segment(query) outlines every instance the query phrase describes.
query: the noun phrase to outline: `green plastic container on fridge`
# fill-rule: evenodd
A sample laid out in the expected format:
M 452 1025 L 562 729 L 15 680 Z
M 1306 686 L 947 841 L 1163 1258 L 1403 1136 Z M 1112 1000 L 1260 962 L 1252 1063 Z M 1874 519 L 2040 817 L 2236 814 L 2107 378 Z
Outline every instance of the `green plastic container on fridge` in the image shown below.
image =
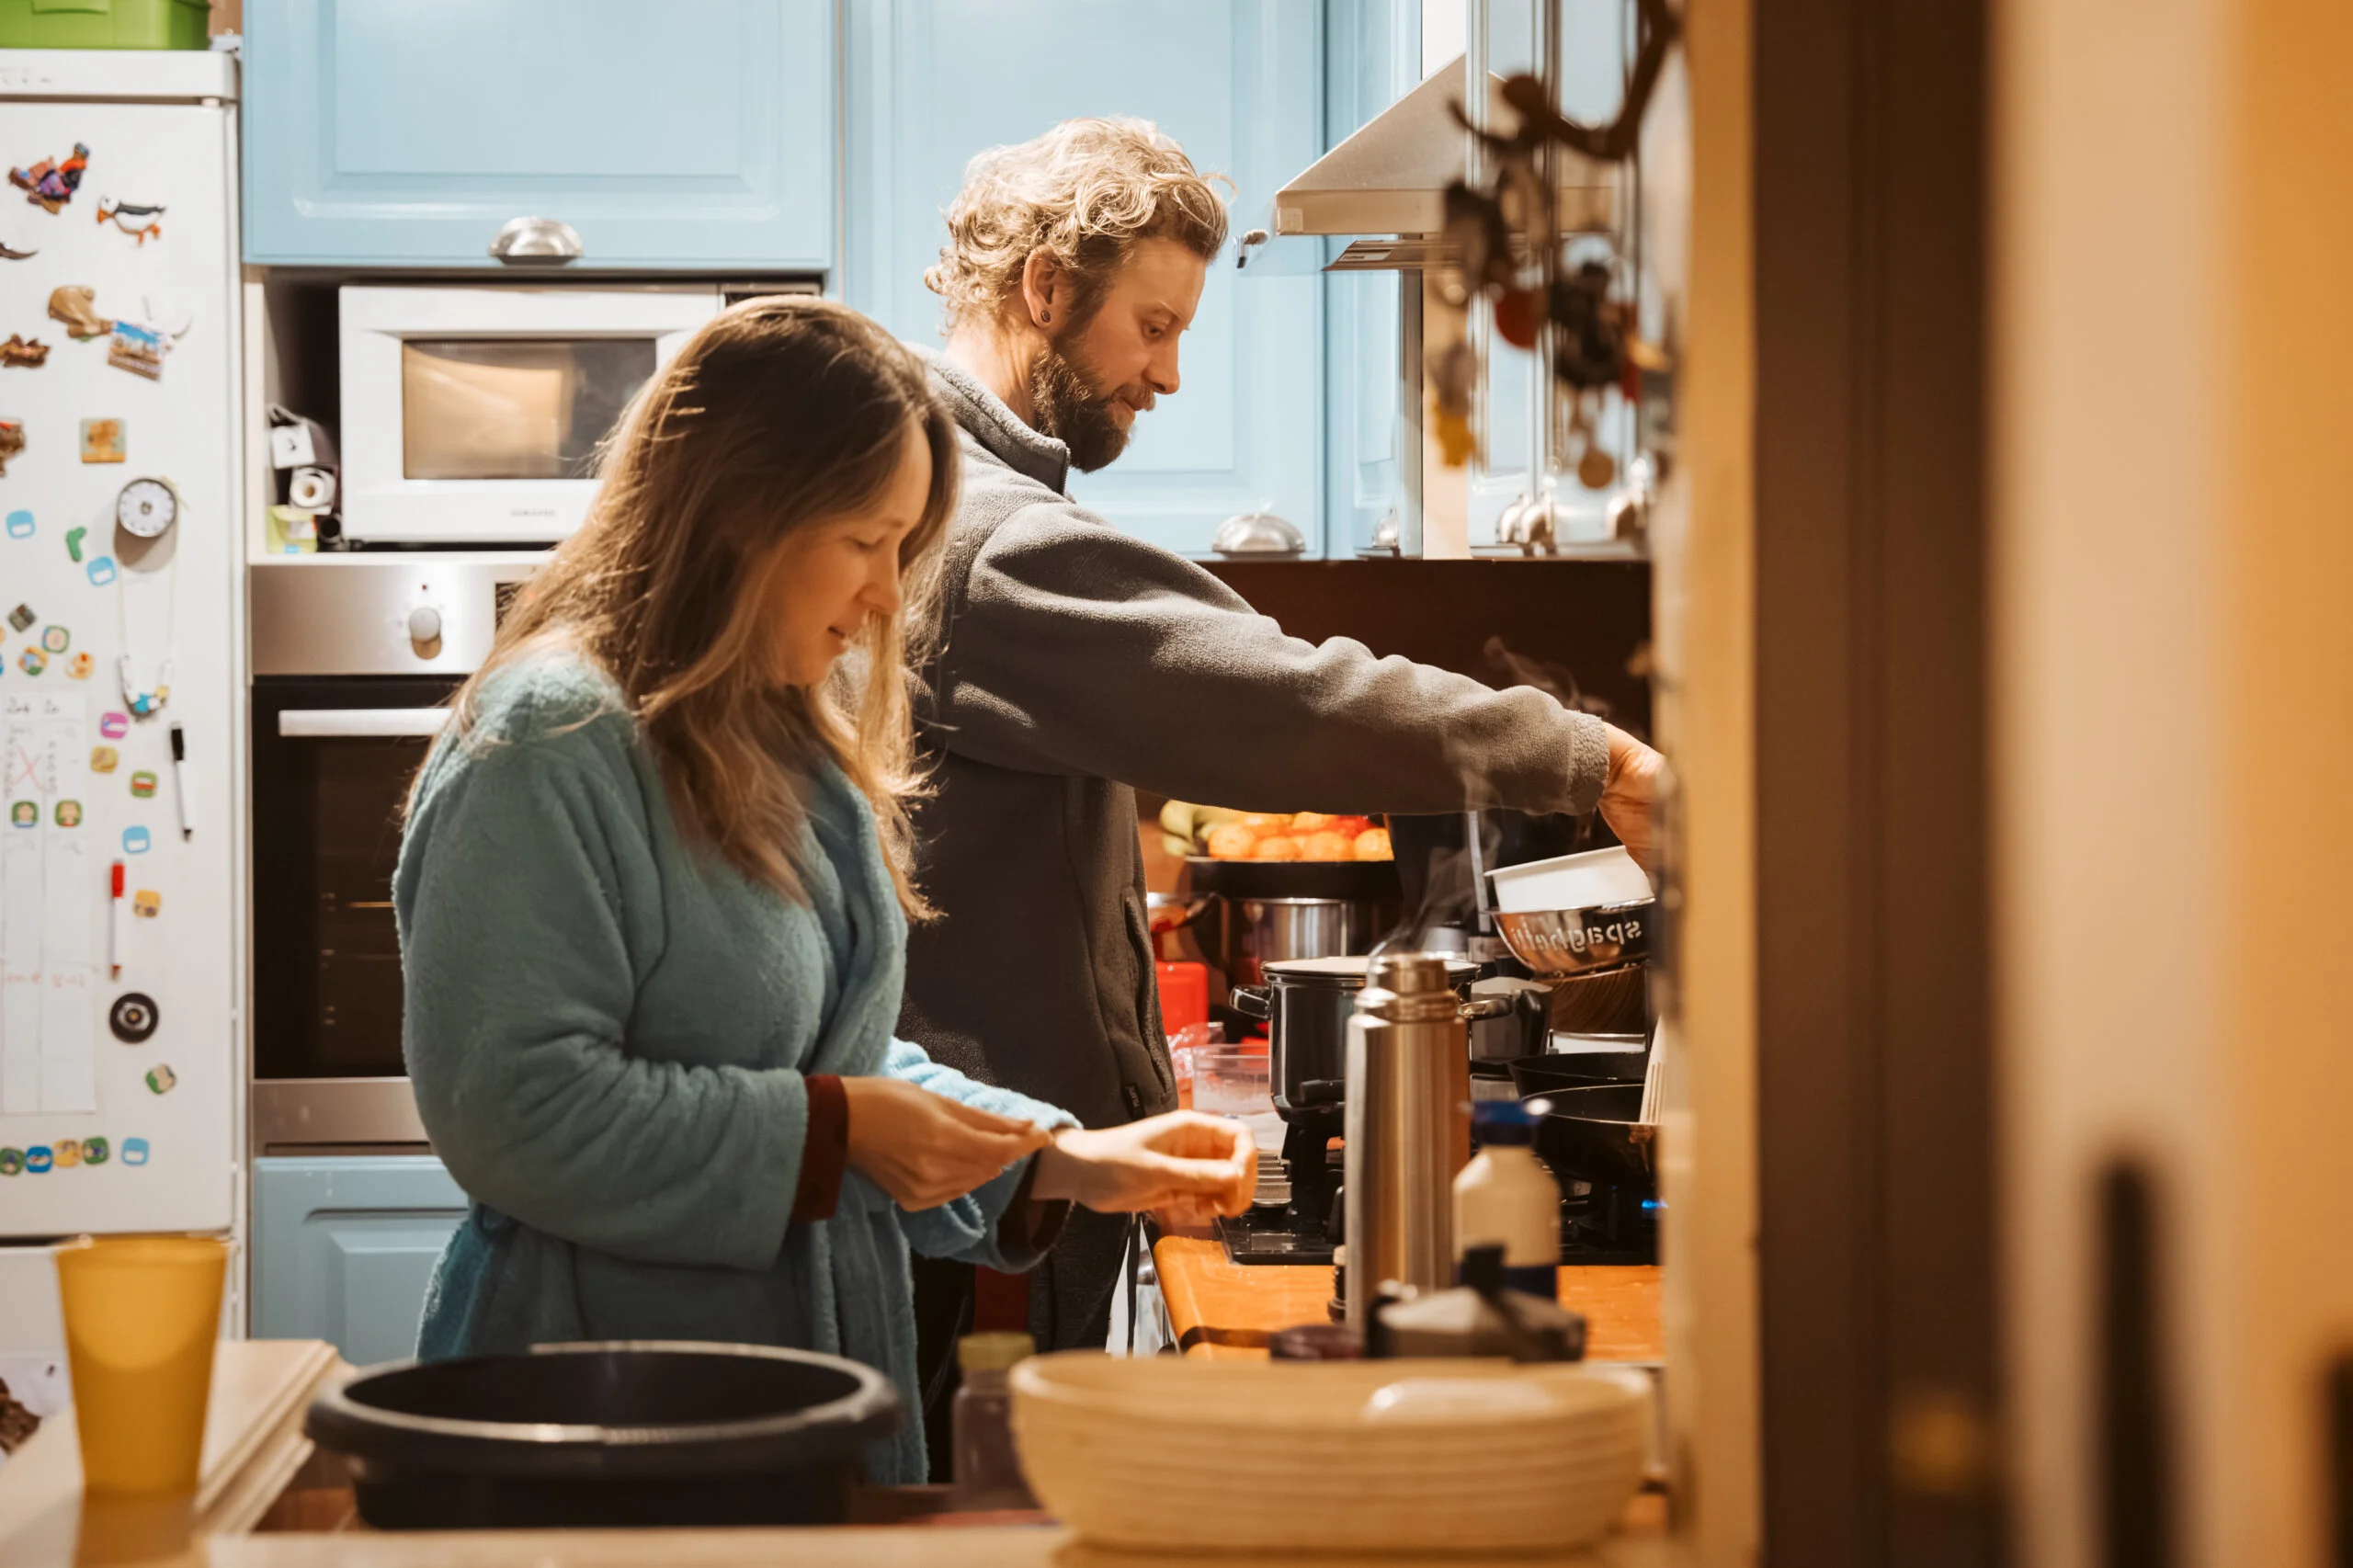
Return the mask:
M 208 48 L 210 40 L 210 0 L 0 0 L 0 48 L 152 50 Z

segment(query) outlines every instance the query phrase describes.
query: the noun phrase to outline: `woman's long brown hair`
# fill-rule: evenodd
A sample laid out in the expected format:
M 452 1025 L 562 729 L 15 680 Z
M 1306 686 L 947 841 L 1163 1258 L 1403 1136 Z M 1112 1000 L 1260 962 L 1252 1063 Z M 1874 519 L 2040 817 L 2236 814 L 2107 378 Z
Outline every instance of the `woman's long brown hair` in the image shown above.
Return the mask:
M 510 613 L 483 665 L 454 698 L 450 741 L 473 744 L 483 686 L 526 653 L 562 647 L 590 658 L 615 680 L 660 764 L 681 825 L 750 879 L 803 898 L 805 790 L 821 759 L 835 761 L 871 804 L 900 903 L 913 918 L 930 914 L 915 884 L 907 804 L 922 789 L 911 724 L 909 627 L 928 628 L 938 544 L 954 505 L 959 459 L 952 419 L 930 392 L 922 362 L 874 323 L 838 302 L 774 296 L 735 305 L 710 322 L 642 388 L 607 445 L 597 494 L 583 528 L 555 551 Z M 911 431 L 929 447 L 932 480 L 922 519 L 901 546 L 902 612 L 869 620 L 835 678 L 805 690 L 781 682 L 770 620 L 780 543 L 791 531 L 872 502 L 896 470 Z

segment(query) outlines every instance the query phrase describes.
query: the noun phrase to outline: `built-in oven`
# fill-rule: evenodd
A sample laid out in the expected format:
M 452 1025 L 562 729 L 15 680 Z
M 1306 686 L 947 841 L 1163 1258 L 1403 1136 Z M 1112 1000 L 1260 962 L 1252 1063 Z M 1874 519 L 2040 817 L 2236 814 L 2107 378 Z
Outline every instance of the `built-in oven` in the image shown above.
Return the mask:
M 534 551 L 507 554 L 342 556 L 255 563 L 250 570 L 253 641 L 251 739 L 253 977 L 251 1135 L 256 1153 L 420 1151 L 426 1142 L 402 1062 L 402 976 L 391 889 L 408 786 L 446 717 L 446 701 L 484 656 L 502 614 L 543 557 Z

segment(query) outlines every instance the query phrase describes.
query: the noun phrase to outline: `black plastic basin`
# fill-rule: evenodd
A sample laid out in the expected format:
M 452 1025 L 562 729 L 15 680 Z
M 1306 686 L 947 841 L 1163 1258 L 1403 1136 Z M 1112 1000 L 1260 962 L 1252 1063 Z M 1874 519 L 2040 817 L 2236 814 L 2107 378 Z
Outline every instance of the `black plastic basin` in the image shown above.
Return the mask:
M 903 1412 L 890 1380 L 868 1366 L 841 1358 L 775 1347 L 695 1343 L 642 1342 L 538 1346 L 530 1353 L 370 1368 L 313 1401 L 305 1426 L 313 1440 L 351 1460 L 359 1515 L 375 1528 L 824 1524 L 846 1518 L 851 1488 L 863 1477 L 865 1447 L 897 1429 Z

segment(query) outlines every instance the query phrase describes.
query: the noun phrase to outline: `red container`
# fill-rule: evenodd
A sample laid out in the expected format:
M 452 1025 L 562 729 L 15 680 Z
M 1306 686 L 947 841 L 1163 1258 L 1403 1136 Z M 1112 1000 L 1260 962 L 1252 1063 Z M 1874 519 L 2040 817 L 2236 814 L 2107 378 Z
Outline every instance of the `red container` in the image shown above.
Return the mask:
M 1205 964 L 1195 961 L 1161 961 L 1154 964 L 1165 1034 L 1173 1038 L 1189 1024 L 1207 1023 L 1209 1017 L 1208 972 Z

